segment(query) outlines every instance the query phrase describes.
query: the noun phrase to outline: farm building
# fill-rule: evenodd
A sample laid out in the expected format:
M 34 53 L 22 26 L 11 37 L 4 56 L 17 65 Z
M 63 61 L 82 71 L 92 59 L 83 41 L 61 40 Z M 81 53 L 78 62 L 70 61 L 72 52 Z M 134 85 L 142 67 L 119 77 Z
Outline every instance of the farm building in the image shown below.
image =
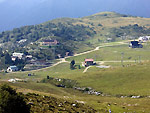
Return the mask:
M 17 56 L 13 56 L 11 57 L 12 61 L 15 61 L 17 58 Z
M 15 57 L 19 57 L 17 58 L 21 59 L 25 56 L 24 55 L 23 53 L 15 53 L 17 52 L 13 53 L 12 57 L 13 55 L 13 59 Z
M 23 39 L 17 42 L 20 43 L 18 44 L 24 43 L 28 40 L 27 39 Z
M 56 40 L 43 40 L 42 44 L 40 45 L 45 46 L 50 46 L 57 45 L 59 42 Z
M 28 55 L 27 54 L 26 59 L 32 59 L 33 56 L 32 55 Z
M 13 72 L 18 71 L 18 67 L 16 66 L 11 66 L 7 68 L 7 72 Z
M 138 41 L 139 39 L 139 42 L 146 42 L 150 40 L 150 36 L 141 36 L 143 37 L 139 37 Z
M 87 66 L 95 64 L 93 62 L 95 61 L 92 59 L 85 59 L 84 63 L 86 67 Z
M 143 45 L 141 43 L 140 45 L 138 41 L 131 41 L 129 47 L 136 48 L 143 48 Z

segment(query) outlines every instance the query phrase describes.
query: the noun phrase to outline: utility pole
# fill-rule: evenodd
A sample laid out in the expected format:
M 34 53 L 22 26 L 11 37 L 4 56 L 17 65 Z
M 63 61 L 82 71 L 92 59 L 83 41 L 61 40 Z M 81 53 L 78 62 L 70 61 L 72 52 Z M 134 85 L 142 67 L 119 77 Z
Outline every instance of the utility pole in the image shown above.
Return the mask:
M 135 62 L 136 64 L 136 60 L 135 58 Z
M 123 51 L 121 54 L 121 64 L 123 68 L 123 63 L 124 53 Z
M 141 56 L 139 56 L 139 63 L 141 63 Z

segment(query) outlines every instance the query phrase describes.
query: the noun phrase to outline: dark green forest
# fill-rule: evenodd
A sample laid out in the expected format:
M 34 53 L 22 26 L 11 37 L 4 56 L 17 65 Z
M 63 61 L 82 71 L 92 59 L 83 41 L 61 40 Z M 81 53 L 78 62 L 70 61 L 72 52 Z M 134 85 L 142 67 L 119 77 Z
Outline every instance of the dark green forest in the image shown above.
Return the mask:
M 55 50 L 55 54 L 61 54 L 63 57 L 66 52 L 72 52 L 73 54 L 73 51 L 76 45 L 75 42 L 78 42 L 86 40 L 90 37 L 92 37 L 96 32 L 91 28 L 86 26 L 80 25 L 74 25 L 70 23 L 65 24 L 59 23 L 56 24 L 52 23 L 46 23 L 48 24 L 44 24 L 21 27 L 22 28 L 16 28 L 11 31 L 2 32 L 0 35 L 0 43 L 6 43 L 7 45 L 3 48 L 7 48 L 5 47 L 8 46 L 7 49 L 10 51 L 18 51 L 23 52 L 21 51 L 28 52 L 28 50 L 27 49 L 23 49 L 23 47 L 26 48 L 30 46 L 28 45 L 32 42 L 36 45 L 31 47 L 34 48 L 34 49 L 38 47 L 35 43 L 37 41 L 44 38 L 49 38 L 58 40 L 60 42 L 58 46 L 54 48 Z M 50 47 L 45 50 L 40 50 L 40 52 L 33 53 L 33 56 L 37 56 L 41 53 L 44 56 L 48 53 L 46 52 L 49 51 L 49 53 L 54 53 L 51 47 Z M 27 41 L 25 43 L 21 44 L 17 44 L 17 41 L 19 41 L 23 39 L 27 39 Z M 39 60 L 41 57 L 42 55 L 39 55 Z M 49 56 L 49 59 L 51 59 L 51 56 Z M 7 43 L 11 43 L 9 44 Z M 16 48 L 17 46 L 17 50 Z
M 94 36 L 96 33 L 93 28 L 87 27 L 89 26 L 79 25 L 73 25 L 72 23 L 68 22 L 65 24 L 59 22 L 57 23 L 52 23 L 50 22 L 48 23 L 37 25 L 25 26 L 20 28 L 16 28 L 11 31 L 7 31 L 0 33 L 0 43 L 3 44 L 1 48 L 2 48 L 0 52 L 0 64 L 2 65 L 0 68 L 2 69 L 14 64 L 17 65 L 22 65 L 21 67 L 25 64 L 24 61 L 19 61 L 16 63 L 12 62 L 10 57 L 13 52 L 20 52 L 25 54 L 26 55 L 31 55 L 36 58 L 42 60 L 51 60 L 59 58 L 58 55 L 62 56 L 60 57 L 65 57 L 67 51 L 70 54 L 68 55 L 73 55 L 75 49 L 78 49 L 77 43 L 82 42 Z M 45 39 L 49 39 L 56 40 L 60 43 L 54 46 L 42 47 L 38 43 Z M 26 39 L 26 41 L 22 43 L 17 43 L 21 40 L 24 40 L 22 39 Z M 7 50 L 7 54 L 4 54 L 6 53 Z M 1 52 L 6 52 L 4 53 Z

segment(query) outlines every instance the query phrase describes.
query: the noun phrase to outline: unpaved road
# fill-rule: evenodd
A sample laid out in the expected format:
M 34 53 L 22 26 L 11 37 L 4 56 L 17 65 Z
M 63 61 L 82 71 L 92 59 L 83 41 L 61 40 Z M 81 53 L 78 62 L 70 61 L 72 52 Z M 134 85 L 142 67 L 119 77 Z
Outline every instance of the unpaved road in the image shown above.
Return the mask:
M 50 68 L 58 65 L 65 62 L 69 62 L 65 60 L 67 59 L 65 58 L 70 58 L 76 56 L 78 56 L 90 53 L 96 51 L 97 51 L 101 48 L 106 47 L 110 47 L 120 45 L 127 44 L 124 42 L 115 42 L 118 44 L 111 44 L 107 43 L 104 45 L 96 47 L 95 49 L 84 52 L 76 54 L 72 56 L 68 56 L 64 58 L 59 59 L 60 61 L 48 67 L 40 69 L 34 70 L 33 69 L 32 72 L 37 71 L 38 71 Z M 31 71 L 23 71 L 26 72 L 31 72 Z M 12 72 L 15 73 L 19 73 L 17 72 Z
M 93 66 L 89 66 L 87 67 L 86 67 L 84 71 L 83 72 L 83 73 L 87 72 L 88 69 L 92 67 Z
M 113 45 L 115 44 L 111 44 L 107 43 L 106 45 L 99 46 L 92 50 L 91 50 L 84 52 L 76 54 L 72 56 L 65 57 L 65 59 L 68 58 L 72 57 L 77 56 L 83 55 L 89 53 L 99 50 L 101 48 L 106 47 L 110 47 L 120 45 L 127 44 L 124 42 L 115 42 L 119 44 L 117 44 Z

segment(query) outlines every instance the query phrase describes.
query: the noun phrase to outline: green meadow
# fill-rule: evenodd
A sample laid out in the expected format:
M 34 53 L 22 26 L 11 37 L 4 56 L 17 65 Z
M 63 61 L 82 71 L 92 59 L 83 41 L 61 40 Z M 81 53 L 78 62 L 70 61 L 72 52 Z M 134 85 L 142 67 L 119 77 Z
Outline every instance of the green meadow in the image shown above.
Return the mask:
M 118 45 L 110 47 L 103 47 L 96 51 L 82 55 L 77 56 L 68 58 L 65 60 L 70 61 L 74 59 L 74 60 L 79 63 L 80 62 L 84 62 L 84 59 L 89 58 L 95 59 L 93 60 L 96 61 L 121 61 L 121 59 L 125 61 L 126 60 L 130 61 L 137 60 L 135 61 L 142 60 L 140 61 L 145 60 L 150 60 L 150 56 L 149 58 L 150 52 L 150 43 L 144 44 L 144 47 L 142 48 L 130 48 L 129 49 L 128 44 L 122 45 Z
M 33 92 L 38 93 L 42 95 L 51 95 L 58 98 L 62 98 L 70 100 L 75 100 L 84 101 L 88 105 L 103 113 L 107 113 L 110 108 L 114 113 L 125 112 L 134 112 L 139 113 L 143 112 L 147 113 L 150 109 L 149 107 L 150 103 L 149 101 L 150 91 L 150 62 L 147 60 L 150 60 L 149 56 L 150 54 L 150 43 L 146 43 L 148 44 L 144 44 L 144 48 L 139 48 L 133 49 L 128 47 L 128 44 L 122 45 L 117 45 L 110 47 L 103 47 L 96 51 L 82 55 L 74 57 L 67 58 L 68 62 L 62 63 L 53 67 L 45 68 L 46 69 L 25 72 L 5 73 L 0 73 L 0 83 L 6 83 L 8 79 L 17 78 L 23 79 L 28 82 L 24 82 L 8 83 L 12 86 L 18 90 L 25 93 L 29 92 Z M 58 78 L 63 78 L 67 79 L 76 80 L 78 84 L 78 86 L 83 87 L 90 87 L 97 91 L 103 92 L 104 96 L 89 95 L 73 89 L 71 88 L 63 88 L 57 87 L 52 84 L 48 83 L 38 83 L 43 79 L 48 76 Z M 111 67 L 107 69 L 101 69 L 95 66 L 100 65 L 100 64 L 90 67 L 84 74 L 83 72 L 85 68 L 81 66 L 81 69 L 78 69 L 78 66 L 73 70 L 70 69 L 70 62 L 73 58 L 77 65 L 81 65 L 85 58 L 92 58 L 96 61 L 100 61 L 103 62 L 103 65 L 110 65 Z M 133 95 L 138 96 L 140 94 L 141 98 L 135 99 L 130 98 Z M 123 67 L 121 64 L 121 59 L 123 59 Z M 124 98 L 120 98 L 120 96 L 128 96 Z M 33 76 L 28 76 L 29 73 Z M 124 62 L 126 61 L 133 61 L 131 62 Z
M 144 111 L 147 113 L 150 109 L 149 110 L 149 105 L 150 105 L 148 96 L 150 95 L 150 91 L 149 89 L 150 85 L 149 80 L 150 82 L 149 72 L 150 74 L 150 62 L 145 62 L 143 63 L 131 65 L 130 67 L 113 67 L 109 69 L 100 69 L 95 67 L 91 67 L 86 73 L 82 73 L 83 69 L 79 70 L 78 69 L 72 70 L 66 68 L 69 68 L 69 63 L 64 63 L 57 66 L 59 66 L 64 69 L 63 74 L 51 74 L 53 77 L 64 78 L 75 80 L 77 80 L 77 81 L 81 87 L 91 87 L 97 91 L 101 91 L 105 94 L 111 95 L 109 96 L 98 96 L 90 95 L 68 88 L 61 88 L 45 83 L 37 83 L 36 81 L 40 79 L 45 78 L 48 72 L 47 71 L 51 72 L 59 72 L 63 71 L 57 68 L 53 68 L 49 70 L 40 72 L 35 72 L 35 76 L 29 77 L 25 77 L 31 80 L 30 81 L 26 83 L 19 82 L 17 83 L 8 83 L 11 85 L 15 87 L 20 91 L 25 92 L 36 92 L 41 94 L 52 95 L 59 98 L 63 98 L 71 100 L 77 100 L 86 102 L 87 105 L 89 105 L 102 112 L 107 113 L 110 108 L 113 112 L 131 112 L 136 111 L 136 113 L 140 113 Z M 117 95 L 129 96 L 132 95 L 138 95 L 143 96 L 143 98 L 135 99 L 131 99 L 130 97 L 122 98 L 118 97 Z M 16 77 L 20 77 L 21 78 L 26 75 L 21 74 L 17 73 L 19 74 L 9 74 L 3 75 L 11 78 Z M 73 73 L 68 74 L 64 71 L 72 72 Z M 67 66 L 68 64 L 68 67 L 64 67 Z

